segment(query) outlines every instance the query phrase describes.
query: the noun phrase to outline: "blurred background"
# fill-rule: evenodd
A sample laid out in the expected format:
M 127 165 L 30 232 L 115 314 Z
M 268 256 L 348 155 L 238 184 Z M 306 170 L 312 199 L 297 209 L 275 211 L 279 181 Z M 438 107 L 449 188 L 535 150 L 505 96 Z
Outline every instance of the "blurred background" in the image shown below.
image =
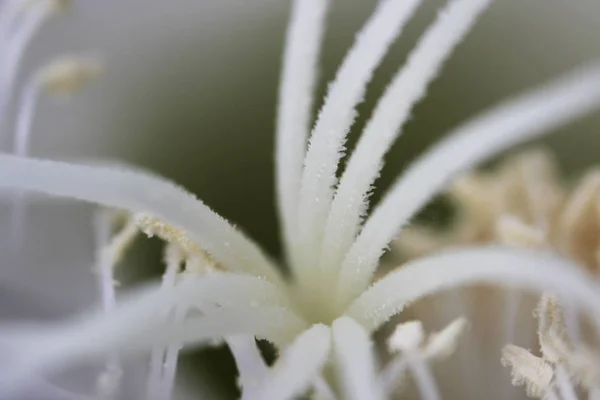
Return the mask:
M 57 159 L 87 159 L 104 158 L 136 164 L 155 171 L 183 185 L 219 213 L 250 234 L 273 255 L 281 254 L 274 201 L 273 168 L 274 126 L 280 63 L 290 0 L 104 0 L 78 0 L 67 14 L 52 19 L 32 44 L 18 80 L 22 81 L 41 65 L 59 55 L 77 53 L 99 55 L 106 63 L 106 73 L 70 103 L 42 99 L 35 122 L 31 151 L 34 156 Z M 431 86 L 427 98 L 417 106 L 401 140 L 392 149 L 378 187 L 383 190 L 403 168 L 437 138 L 458 123 L 502 99 L 600 56 L 599 2 L 595 0 L 504 0 L 496 2 L 483 16 Z M 0 279 L 0 318 L 44 317 L 57 318 L 85 309 L 98 299 L 92 267 L 94 254 L 90 206 L 75 203 L 34 204 L 28 206 L 27 244 L 17 257 L 4 258 Z M 376 5 L 376 0 L 334 0 L 322 56 L 319 99 L 356 33 Z M 555 150 L 566 173 L 571 175 L 596 162 L 600 142 L 596 128 L 600 114 L 571 125 L 545 139 L 543 144 Z M 426 0 L 375 76 L 351 138 L 353 143 L 380 93 L 445 0 Z M 124 283 L 139 281 L 160 274 L 160 246 L 155 241 L 139 240 L 120 271 Z M 234 367 L 223 351 L 215 350 L 219 362 L 203 368 L 202 375 L 223 376 Z M 8 149 L 11 133 L 4 131 L 1 143 Z

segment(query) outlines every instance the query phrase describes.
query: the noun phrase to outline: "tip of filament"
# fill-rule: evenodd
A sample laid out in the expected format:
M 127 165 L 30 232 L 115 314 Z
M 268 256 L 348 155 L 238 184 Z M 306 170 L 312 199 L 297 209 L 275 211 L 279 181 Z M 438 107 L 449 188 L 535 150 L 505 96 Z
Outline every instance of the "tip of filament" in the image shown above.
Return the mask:
M 55 95 L 70 95 L 81 90 L 100 75 L 104 69 L 103 63 L 97 59 L 72 57 L 65 57 L 56 60 L 45 67 L 41 72 L 41 80 L 44 90 Z

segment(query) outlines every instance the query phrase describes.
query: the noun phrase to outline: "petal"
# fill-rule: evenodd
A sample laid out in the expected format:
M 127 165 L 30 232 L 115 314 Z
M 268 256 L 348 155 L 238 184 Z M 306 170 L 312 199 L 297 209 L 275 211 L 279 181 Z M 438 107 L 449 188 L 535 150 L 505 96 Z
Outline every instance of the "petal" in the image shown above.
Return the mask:
M 406 305 L 426 296 L 445 290 L 472 284 L 509 285 L 540 292 L 551 291 L 559 293 L 590 313 L 600 325 L 600 289 L 593 279 L 589 276 L 576 264 L 547 253 L 539 253 L 521 249 L 511 249 L 498 246 L 489 246 L 448 251 L 409 262 L 376 283 L 353 302 L 345 313 L 372 331 L 378 328 L 392 316 L 400 312 Z
M 301 245 L 313 251 L 305 251 L 300 254 L 306 259 L 298 260 L 295 272 L 309 274 L 316 266 L 314 260 L 319 254 L 314 250 L 319 248 L 321 234 L 332 197 L 338 163 L 343 153 L 344 142 L 355 117 L 355 108 L 363 99 L 365 91 L 375 69 L 380 63 L 391 44 L 401 32 L 404 25 L 422 0 L 387 0 L 381 1 L 365 25 L 356 36 L 356 41 L 350 49 L 330 86 L 323 106 L 320 112 L 310 140 L 310 144 L 304 164 L 305 168 L 302 176 L 298 220 Z
M 376 363 L 372 348 L 373 344 L 368 333 L 364 328 L 351 318 L 342 317 L 334 321 L 332 328 L 335 363 L 337 368 L 339 384 L 343 393 L 343 399 L 358 400 L 368 399 L 375 400 L 384 398 L 376 381 Z
M 0 331 L 0 347 L 6 346 L 8 351 L 14 351 L 15 374 L 20 373 L 19 368 L 24 368 L 23 375 L 49 368 L 59 368 L 87 359 L 109 354 L 148 350 L 153 346 L 175 343 L 183 345 L 203 343 L 211 339 L 233 334 L 247 334 L 259 336 L 280 345 L 286 344 L 307 326 L 303 320 L 277 303 L 277 289 L 264 280 L 241 275 L 215 274 L 202 279 L 189 280 L 170 289 L 151 287 L 123 299 L 118 307 L 108 312 L 100 311 L 57 326 L 4 326 Z M 210 311 L 207 315 L 173 321 L 165 319 L 165 311 L 177 307 L 197 308 Z M 213 303 L 222 304 L 225 300 L 228 308 L 215 307 Z
M 397 73 L 381 98 L 365 128 L 343 174 L 328 217 L 323 250 L 329 257 L 323 262 L 339 267 L 357 234 L 361 220 L 367 208 L 368 194 L 383 165 L 383 157 L 393 143 L 402 132 L 401 128 L 408 119 L 415 104 L 425 96 L 427 87 L 437 75 L 442 65 L 472 27 L 479 16 L 491 2 L 491 0 L 456 0 L 447 3 L 436 21 L 430 26 L 408 58 L 408 62 Z
M 79 165 L 53 161 L 21 158 L 8 155 L 0 155 L 0 186 L 38 191 L 52 195 L 68 197 L 101 204 L 107 206 L 148 213 L 156 216 L 190 233 L 190 237 L 228 269 L 266 277 L 274 282 L 279 282 L 281 278 L 277 269 L 255 244 L 197 199 L 174 184 L 153 174 L 143 173 L 139 170 L 131 170 Z
M 296 398 L 309 388 L 311 384 L 319 374 L 328 357 L 331 344 L 330 329 L 322 324 L 317 324 L 300 335 L 284 352 L 273 368 L 269 377 L 264 383 L 255 400 L 279 400 Z
M 325 18 L 331 0 L 295 0 L 288 28 L 284 53 L 277 114 L 276 141 L 276 166 L 277 200 L 284 239 L 288 252 L 293 251 L 292 238 L 296 228 L 297 216 L 297 204 L 304 157 L 306 149 L 306 143 L 310 127 L 318 60 L 325 28 Z
M 443 141 L 417 160 L 393 186 L 372 214 L 346 256 L 339 281 L 343 284 L 339 291 L 348 301 L 366 287 L 381 255 L 388 244 L 412 216 L 419 210 L 457 174 L 510 147 L 539 136 L 572 120 L 600 107 L 600 64 L 596 63 L 590 67 L 573 72 L 549 84 L 511 100 L 481 115 L 452 131 Z

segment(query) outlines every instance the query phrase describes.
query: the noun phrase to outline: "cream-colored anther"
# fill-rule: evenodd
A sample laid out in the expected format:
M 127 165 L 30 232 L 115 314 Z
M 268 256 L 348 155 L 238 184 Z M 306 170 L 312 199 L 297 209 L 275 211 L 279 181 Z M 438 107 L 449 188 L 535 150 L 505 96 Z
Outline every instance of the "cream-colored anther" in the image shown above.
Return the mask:
M 58 95 L 67 96 L 79 91 L 100 75 L 103 69 L 102 64 L 97 60 L 85 58 L 69 57 L 56 60 L 44 68 L 40 73 L 41 85 L 44 90 L 53 95 Z
M 556 298 L 548 293 L 544 293 L 538 304 L 534 314 L 538 320 L 538 334 L 541 352 L 546 360 L 552 363 L 557 363 L 566 361 L 570 356 L 573 350 L 573 347 L 566 332 L 566 327 L 563 314 Z
M 544 232 L 541 230 L 526 224 L 521 220 L 514 216 L 505 214 L 499 217 L 495 227 L 497 238 L 503 243 L 509 245 L 534 249 L 539 249 L 543 247 L 546 240 Z
M 459 337 L 465 330 L 468 325 L 466 318 L 457 318 L 440 331 L 427 336 L 421 322 L 419 321 L 410 321 L 398 325 L 393 333 L 389 338 L 387 342 L 388 350 L 393 353 L 402 352 L 412 352 L 417 351 L 426 359 L 442 359 L 452 354 L 457 348 Z
M 516 386 L 524 386 L 529 397 L 539 398 L 543 398 L 551 387 L 554 373 L 552 367 L 543 359 L 535 356 L 525 349 L 512 345 L 508 345 L 503 348 L 501 361 L 504 366 L 512 367 L 512 384 Z
M 190 256 L 186 259 L 185 266 L 185 272 L 196 274 L 204 274 L 212 272 L 219 270 L 218 264 L 213 260 L 206 254 L 196 254 Z
M 168 243 L 170 243 L 178 245 L 187 257 L 200 254 L 204 254 L 204 251 L 193 241 L 189 237 L 185 231 L 169 224 L 158 218 L 148 214 L 143 213 L 139 213 L 134 216 L 134 219 L 139 229 L 149 237 L 156 236 Z
M 470 206 L 483 207 L 488 203 L 489 193 L 486 191 L 487 187 L 485 179 L 474 175 L 464 175 L 457 178 L 450 187 L 449 191 L 453 197 L 462 202 L 468 203 Z
M 559 230 L 561 243 L 564 248 L 562 250 L 573 255 L 577 258 L 591 262 L 588 257 L 584 257 L 585 251 L 590 244 L 593 247 L 597 246 L 598 242 L 592 239 L 595 235 L 600 218 L 598 211 L 598 204 L 600 197 L 600 171 L 594 170 L 586 174 L 572 194 L 567 202 L 559 219 Z
M 402 323 L 397 326 L 394 332 L 389 338 L 387 342 L 388 350 L 391 352 L 397 352 L 414 351 L 418 349 L 424 341 L 425 335 L 424 329 L 420 321 L 410 321 L 408 322 Z
M 185 231 L 169 224 L 159 218 L 143 213 L 138 213 L 133 217 L 138 228 L 149 237 L 156 236 L 168 243 L 176 246 L 183 254 L 183 259 L 185 262 L 185 272 L 202 274 L 220 269 L 218 264 L 202 249 L 193 241 L 189 237 Z
M 440 331 L 430 335 L 423 349 L 423 354 L 426 359 L 440 359 L 448 357 L 454 353 L 458 346 L 458 340 L 468 326 L 468 321 L 464 318 L 457 318 Z

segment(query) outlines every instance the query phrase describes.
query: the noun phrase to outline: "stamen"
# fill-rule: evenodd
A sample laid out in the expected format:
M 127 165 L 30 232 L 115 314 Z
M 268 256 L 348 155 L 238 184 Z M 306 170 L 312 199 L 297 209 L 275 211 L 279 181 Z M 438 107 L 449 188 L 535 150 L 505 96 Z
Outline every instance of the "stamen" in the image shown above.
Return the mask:
M 495 227 L 496 235 L 500 243 L 524 248 L 535 249 L 542 249 L 546 243 L 546 233 L 540 229 L 536 229 L 524 223 L 517 217 L 510 215 L 501 215 L 498 220 Z M 511 288 L 506 288 L 503 293 L 505 302 L 503 318 L 504 318 L 505 336 L 506 342 L 516 342 L 518 314 L 521 305 L 522 295 L 520 292 Z
M 56 11 L 61 11 L 67 6 L 68 2 L 61 0 L 35 0 L 29 7 L 23 8 L 24 12 L 23 21 L 9 34 L 10 38 L 5 41 L 6 47 L 3 52 L 3 59 L 0 65 L 0 127 L 5 129 L 5 121 L 7 109 L 12 97 L 17 75 L 25 52 L 36 34 L 41 28 L 46 20 Z
M 111 223 L 116 215 L 112 212 L 102 211 L 97 214 L 95 221 L 96 231 L 96 242 L 98 266 L 97 272 L 100 278 L 101 301 L 104 311 L 108 313 L 116 307 L 114 269 L 121 260 L 125 251 L 131 244 L 137 233 L 136 227 L 128 220 L 118 234 L 113 236 Z M 97 381 L 97 394 L 103 399 L 111 400 L 117 397 L 120 386 L 121 377 L 123 373 L 121 363 L 117 355 L 113 354 L 108 357 L 106 368 Z
M 175 384 L 175 380 L 177 369 L 177 363 L 180 351 L 183 347 L 183 344 L 179 343 L 173 343 L 167 347 L 163 370 L 162 386 L 158 391 L 160 399 L 171 400 Z M 185 307 L 176 307 L 173 318 L 175 323 L 180 323 L 185 317 L 187 310 Z
M 424 329 L 420 321 L 409 321 L 398 325 L 393 333 L 388 340 L 387 343 L 388 350 L 392 353 L 413 350 L 419 348 L 423 342 L 425 335 Z
M 408 360 L 407 364 L 412 373 L 415 380 L 422 399 L 425 400 L 440 400 L 441 397 L 431 370 L 426 361 L 418 354 L 407 353 Z
M 383 392 L 391 396 L 397 388 L 405 384 L 405 377 L 408 366 L 408 359 L 402 356 L 396 356 L 387 364 L 379 374 L 378 381 L 378 385 L 381 387 Z
M 535 228 L 523 223 L 520 219 L 510 215 L 503 215 L 499 217 L 495 228 L 496 235 L 501 243 L 513 246 L 517 246 L 525 248 L 536 249 L 541 249 L 546 243 L 546 235 L 544 231 Z
M 29 156 L 29 143 L 31 135 L 31 129 L 38 100 L 42 89 L 53 95 L 59 95 L 64 96 L 73 94 L 81 89 L 100 74 L 101 68 L 100 64 L 95 60 L 76 58 L 61 58 L 39 70 L 28 82 L 23 91 L 17 118 L 15 139 L 13 146 L 13 154 L 20 156 Z
M 429 338 L 423 349 L 423 354 L 426 359 L 440 359 L 448 357 L 455 352 L 458 345 L 458 340 L 467 328 L 468 324 L 467 320 L 464 318 L 457 318 L 449 324 L 441 331 L 432 333 Z
M 551 366 L 539 357 L 536 357 L 526 350 L 517 346 L 508 345 L 503 349 L 501 362 L 504 366 L 508 366 L 512 368 L 512 384 L 516 386 L 525 386 L 526 391 L 528 396 L 533 397 L 541 398 L 547 395 L 550 390 L 554 374 Z
M 170 393 L 166 394 L 168 397 L 163 397 L 164 387 L 166 381 L 163 376 L 166 348 L 161 346 L 155 346 L 151 352 L 150 370 L 148 378 L 148 383 L 147 398 L 155 400 L 168 400 Z M 167 267 L 162 279 L 161 290 L 171 290 L 175 284 L 177 275 L 181 267 L 184 257 L 183 253 L 177 245 L 167 245 L 165 248 L 164 260 Z M 164 309 L 162 315 L 166 319 L 172 313 L 173 309 Z
M 430 335 L 426 341 L 424 329 L 420 321 L 411 321 L 399 324 L 388 340 L 388 350 L 392 353 L 402 353 L 387 364 L 381 373 L 378 380 L 385 393 L 391 394 L 403 381 L 406 369 L 411 369 L 423 398 L 436 399 L 440 396 L 428 366 L 429 361 L 442 359 L 451 355 L 456 349 L 459 337 L 466 328 L 467 322 L 464 318 L 458 318 L 452 322 L 441 331 Z
M 254 336 L 241 336 L 238 335 L 226 337 L 226 341 L 234 357 L 239 375 L 238 383 L 242 393 L 242 400 L 255 398 L 258 390 L 260 386 L 268 376 L 269 369 L 264 360 L 258 348 Z
M 188 233 L 179 228 L 171 225 L 158 218 L 148 214 L 142 213 L 137 213 L 134 218 L 136 223 L 140 230 L 150 237 L 156 236 L 168 243 L 174 244 L 183 251 L 186 257 L 196 256 L 205 254 L 203 250 L 193 241 L 189 237 Z
M 13 144 L 13 154 L 24 157 L 29 155 L 32 126 L 42 88 L 54 95 L 70 95 L 83 88 L 87 83 L 98 75 L 100 71 L 99 64 L 94 61 L 75 58 L 64 58 L 54 62 L 34 74 L 26 84 L 21 97 L 16 122 L 16 131 Z M 25 199 L 21 192 L 16 192 L 13 199 L 12 224 L 13 236 L 15 240 L 15 246 L 20 244 L 25 224 Z
M 98 59 L 75 57 L 65 57 L 55 61 L 40 71 L 39 75 L 40 85 L 42 87 L 51 94 L 61 96 L 69 96 L 81 90 L 92 81 L 96 79 L 103 72 L 103 65 Z

